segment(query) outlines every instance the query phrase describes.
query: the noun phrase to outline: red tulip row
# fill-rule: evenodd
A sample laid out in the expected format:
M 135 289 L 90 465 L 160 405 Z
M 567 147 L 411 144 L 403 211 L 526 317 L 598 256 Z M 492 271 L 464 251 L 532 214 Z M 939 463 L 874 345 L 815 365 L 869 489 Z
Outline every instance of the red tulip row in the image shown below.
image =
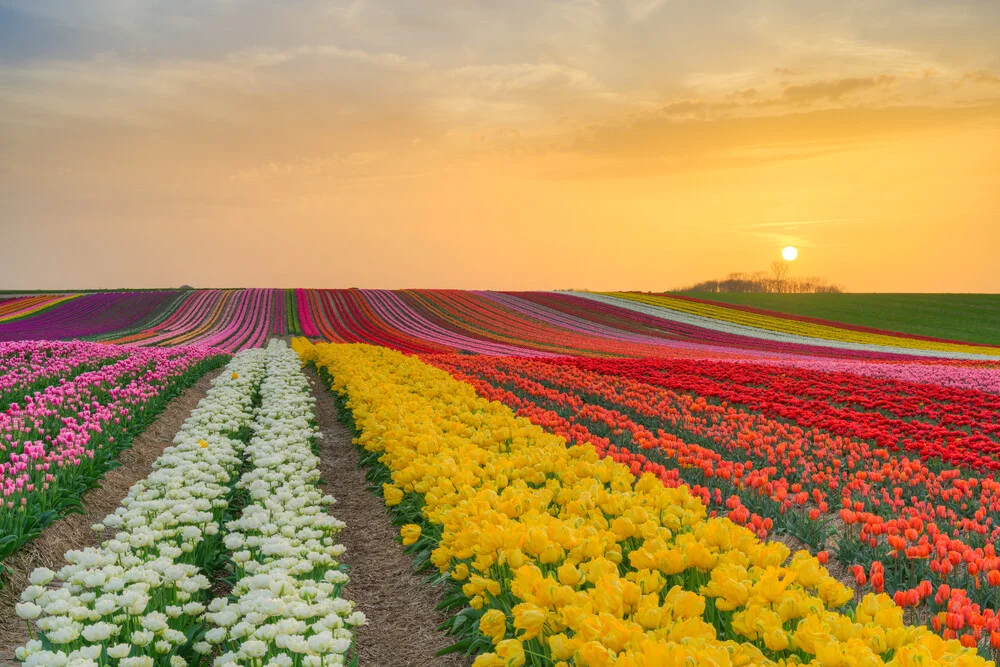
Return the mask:
M 687 484 L 715 511 L 764 534 L 772 530 L 794 535 L 818 551 L 831 544 L 838 559 L 865 572 L 857 584 L 898 595 L 909 606 L 918 608 L 941 633 L 975 643 L 990 642 L 991 632 L 1000 632 L 994 612 L 1000 601 L 1000 562 L 993 546 L 1000 536 L 1000 484 L 990 476 L 979 476 L 970 468 L 947 468 L 938 460 L 920 460 L 903 449 L 750 410 L 720 399 L 673 391 L 656 378 L 669 363 L 627 360 L 490 358 L 459 355 L 428 355 L 425 359 L 473 385 L 483 396 L 503 402 L 531 421 L 573 441 L 590 441 L 603 453 L 630 466 L 633 472 L 653 472 L 667 485 Z M 937 604 L 926 592 L 938 590 L 947 585 L 947 599 Z M 819 376 L 815 393 L 836 396 L 837 385 L 822 388 Z M 990 397 L 974 397 L 986 405 Z
M 819 427 L 833 434 L 867 440 L 881 447 L 906 449 L 927 460 L 938 459 L 953 466 L 968 466 L 986 471 L 1000 471 L 1000 396 L 971 390 L 884 379 L 865 378 L 847 373 L 835 373 L 751 363 L 680 360 L 619 360 L 577 359 L 572 362 L 580 368 L 627 377 L 675 390 L 742 404 L 753 411 L 808 427 Z

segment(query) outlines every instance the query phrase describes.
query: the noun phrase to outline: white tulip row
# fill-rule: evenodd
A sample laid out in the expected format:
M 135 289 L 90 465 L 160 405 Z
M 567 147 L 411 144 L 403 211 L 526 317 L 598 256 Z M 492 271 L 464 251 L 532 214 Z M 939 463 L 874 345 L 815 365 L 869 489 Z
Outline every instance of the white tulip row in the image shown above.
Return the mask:
M 241 517 L 226 524 L 225 546 L 229 549 L 237 580 L 230 599 L 218 598 L 209 605 L 207 644 L 197 647 L 206 653 L 210 645 L 218 646 L 214 664 L 280 667 L 344 665 L 354 640 L 354 628 L 366 622 L 364 615 L 338 596 L 348 578 L 338 560 L 345 550 L 335 539 L 344 524 L 324 511 L 335 500 L 319 491 L 319 460 L 312 447 L 319 436 L 314 422 L 313 399 L 298 356 L 283 343 L 272 342 L 268 349 L 266 376 L 261 386 L 261 399 L 246 456 L 251 468 L 236 485 L 247 499 Z
M 115 512 L 93 527 L 98 531 L 112 528 L 116 533 L 99 547 L 66 552 L 67 565 L 57 573 L 43 568 L 34 571 L 16 611 L 21 618 L 33 620 L 40 636 L 15 652 L 25 666 L 83 667 L 93 665 L 117 665 L 123 667 L 166 665 L 180 667 L 188 662 L 177 654 L 203 624 L 205 592 L 212 583 L 201 571 L 220 550 L 220 529 L 243 457 L 244 443 L 232 437 L 253 423 L 253 401 L 264 374 L 266 354 L 260 349 L 242 352 L 233 358 L 176 435 L 173 446 L 165 450 L 153 465 L 154 472 L 134 485 Z

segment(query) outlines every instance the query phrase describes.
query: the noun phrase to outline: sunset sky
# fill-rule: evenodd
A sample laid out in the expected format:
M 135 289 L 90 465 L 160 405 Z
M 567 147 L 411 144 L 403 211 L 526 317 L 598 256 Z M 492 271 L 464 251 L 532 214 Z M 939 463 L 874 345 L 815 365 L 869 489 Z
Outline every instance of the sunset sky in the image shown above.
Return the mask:
M 763 270 L 787 244 L 800 248 L 791 275 L 819 275 L 852 291 L 1000 291 L 1000 3 L 995 0 L 899 0 L 695 2 L 676 0 L 295 0 L 0 0 L 0 289 L 177 286 L 560 288 L 664 290 L 738 271 Z

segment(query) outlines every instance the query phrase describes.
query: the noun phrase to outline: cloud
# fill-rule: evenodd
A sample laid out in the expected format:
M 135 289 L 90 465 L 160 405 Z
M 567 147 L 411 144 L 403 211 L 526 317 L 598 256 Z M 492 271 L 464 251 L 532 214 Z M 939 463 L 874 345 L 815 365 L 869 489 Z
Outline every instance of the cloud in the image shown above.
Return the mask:
M 196 60 L 170 60 L 153 63 L 140 63 L 122 59 L 111 53 L 101 53 L 86 61 L 51 61 L 22 66 L 0 66 L 0 86 L 6 90 L 4 101 L 7 108 L 5 123 L 35 126 L 51 123 L 53 119 L 71 119 L 98 120 L 125 126 L 148 125 L 159 112 L 173 105 L 191 105 L 210 99 L 220 91 L 246 90 L 254 85 L 253 73 L 229 65 Z M 217 108 L 215 112 L 230 115 L 238 110 Z
M 493 94 L 524 90 L 536 90 L 551 89 L 555 87 L 597 91 L 602 88 L 588 72 L 581 69 L 550 63 L 519 63 L 464 66 L 443 71 L 443 77 L 455 82 L 475 85 Z
M 846 224 L 861 222 L 865 222 L 868 218 L 846 218 L 810 219 L 802 220 L 780 221 L 761 222 L 752 223 L 738 227 L 744 230 L 762 230 L 774 228 L 787 229 L 792 229 L 803 226 L 822 226 Z
M 958 108 L 908 106 L 880 108 L 839 108 L 761 116 L 737 116 L 678 120 L 662 113 L 634 115 L 625 120 L 592 125 L 574 136 L 565 147 L 567 151 L 597 159 L 610 160 L 618 169 L 629 163 L 628 173 L 635 175 L 642 172 L 751 166 L 783 161 L 813 158 L 863 147 L 900 133 L 957 126 L 986 119 L 1000 121 L 1000 101 L 987 104 Z
M 1000 84 L 1000 77 L 984 70 L 978 70 L 964 73 L 958 83 L 959 86 L 966 81 L 970 81 L 974 83 L 980 84 L 995 85 Z
M 835 37 L 820 40 L 808 46 L 806 50 L 822 54 L 827 62 L 833 61 L 839 65 L 841 69 L 846 69 L 851 65 L 859 65 L 869 70 L 874 69 L 900 75 L 930 69 L 948 70 L 922 49 L 911 48 L 890 42 L 877 42 L 859 39 L 848 36 L 840 35 Z
M 777 102 L 800 105 L 813 103 L 819 101 L 839 101 L 845 97 L 861 91 L 890 87 L 895 81 L 897 77 L 882 74 L 876 77 L 860 78 L 845 78 L 818 82 L 810 84 L 789 86 L 785 87 Z
M 387 52 L 371 52 L 359 49 L 348 49 L 327 43 L 326 45 L 309 45 L 286 49 L 276 49 L 258 48 L 241 50 L 228 55 L 225 61 L 238 66 L 247 66 L 253 68 L 268 68 L 286 64 L 301 58 L 316 57 L 349 60 L 380 68 L 409 71 L 425 70 L 429 68 L 429 64 L 413 60 L 402 54 Z
M 280 162 L 272 162 L 248 169 L 238 171 L 231 176 L 231 180 L 249 180 L 278 177 L 305 177 L 321 175 L 334 175 L 340 172 L 348 172 L 355 176 L 360 169 L 376 165 L 387 157 L 386 152 L 341 152 L 321 157 L 306 157 Z

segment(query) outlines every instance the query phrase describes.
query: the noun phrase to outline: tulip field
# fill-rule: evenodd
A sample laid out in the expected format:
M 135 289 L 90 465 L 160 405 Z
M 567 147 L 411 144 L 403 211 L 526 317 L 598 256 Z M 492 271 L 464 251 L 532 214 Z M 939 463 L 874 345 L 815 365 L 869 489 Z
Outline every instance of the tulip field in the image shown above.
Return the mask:
M 366 665 L 360 645 L 379 619 L 379 607 L 353 596 L 352 573 L 378 579 L 342 545 L 344 536 L 371 528 L 335 501 L 344 493 L 321 472 L 331 465 L 318 422 L 321 403 L 330 405 L 395 536 L 383 549 L 401 551 L 437 597 L 431 615 L 447 656 L 477 667 L 720 665 L 989 665 L 1000 652 L 1000 346 L 793 315 L 677 294 L 426 290 L 219 289 L 36 294 L 0 298 L 0 562 L 21 553 L 69 513 L 86 511 L 82 500 L 174 398 L 204 377 L 207 389 L 162 453 L 108 515 L 92 516 L 93 543 L 66 552 L 61 567 L 38 567 L 15 593 L 24 636 L 8 649 L 28 666 Z M 398 665 L 434 665 L 398 646 Z

